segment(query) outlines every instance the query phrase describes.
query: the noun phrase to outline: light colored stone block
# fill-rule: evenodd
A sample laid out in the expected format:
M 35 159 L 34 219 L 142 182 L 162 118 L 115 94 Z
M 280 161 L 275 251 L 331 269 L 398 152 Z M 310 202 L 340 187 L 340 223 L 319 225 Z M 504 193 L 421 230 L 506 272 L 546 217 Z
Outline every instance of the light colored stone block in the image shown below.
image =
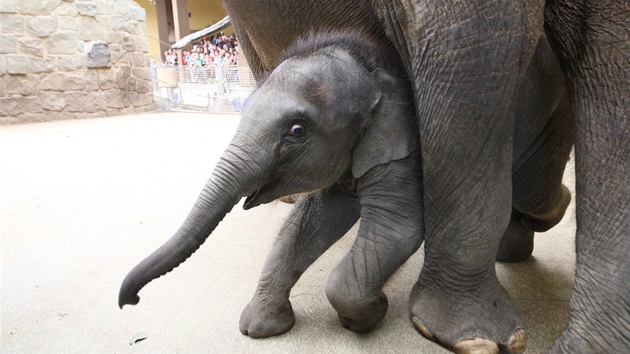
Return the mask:
M 79 39 L 86 41 L 104 41 L 107 37 L 107 32 L 94 18 L 90 17 L 81 17 L 79 21 L 79 32 L 78 30 Z
M 125 31 L 131 34 L 138 35 L 142 34 L 141 27 L 142 27 L 140 23 L 134 20 L 130 20 L 126 21 Z
M 6 57 L 7 73 L 12 74 L 26 74 L 30 71 L 28 63 L 28 56 L 20 54 L 7 54 Z
M 55 71 L 56 67 L 56 58 L 48 56 L 46 57 L 35 57 L 31 56 L 29 59 L 30 72 L 34 73 L 51 72 Z
M 104 14 L 109 15 L 117 13 L 117 8 L 114 2 L 112 1 L 111 1 L 102 0 L 97 2 L 97 14 Z
M 107 94 L 107 105 L 108 109 L 114 108 L 118 108 L 119 109 L 124 108 L 125 104 L 124 103 L 124 98 L 122 92 L 118 90 L 114 90 L 112 91 L 107 91 L 106 96 Z
M 113 68 L 101 69 L 97 69 L 98 71 L 99 86 L 101 90 L 110 90 L 117 89 L 118 87 L 117 83 L 120 79 L 120 72 L 117 68 L 111 67 Z
M 80 61 L 85 59 L 83 55 L 77 58 L 75 55 L 57 55 L 57 70 L 64 71 L 71 71 L 75 70 L 80 69 L 82 65 Z
M 6 75 L 1 79 L 5 85 L 5 90 L 6 94 L 25 95 L 35 95 L 38 91 L 37 87 L 38 83 L 39 77 L 38 75 Z
M 151 105 L 153 105 L 153 94 L 140 94 L 136 93 L 131 95 L 131 102 L 134 106 L 139 107 Z
M 70 17 L 78 16 L 78 12 L 74 3 L 75 2 L 64 2 L 54 10 L 51 14 L 53 16 L 72 16 Z
M 14 35 L 10 34 L 0 34 L 0 54 L 17 53 L 16 44 L 16 39 Z
M 134 38 L 131 36 L 127 36 L 129 37 L 123 38 L 123 42 L 121 43 L 123 51 L 132 52 L 134 52 L 136 49 L 136 44 Z
M 39 38 L 27 37 L 23 37 L 18 40 L 18 49 L 20 53 L 34 55 L 39 57 L 43 57 L 43 44 Z
M 131 5 L 132 1 L 126 0 L 115 0 L 111 1 L 115 4 L 116 12 L 116 13 L 125 15 L 126 19 L 130 19 Z
M 15 116 L 23 112 L 19 103 L 21 96 L 12 96 L 10 97 L 4 97 L 0 98 L 0 116 Z
M 135 41 L 136 43 L 136 51 L 141 52 L 145 52 L 145 53 L 149 51 L 149 47 L 147 37 L 143 35 L 144 36 L 137 36 Z
M 19 12 L 25 15 L 50 15 L 58 6 L 62 4 L 62 0 L 16 0 L 16 3 L 18 11 Z
M 116 31 L 126 31 L 126 25 L 127 27 L 126 21 L 123 15 L 116 14 L 112 14 L 114 15 L 109 16 L 109 21 L 111 26 L 111 30 Z
M 43 112 L 42 102 L 41 101 L 38 97 L 34 96 L 24 96 L 20 101 L 20 105 L 22 106 L 22 110 L 26 112 L 35 113 L 39 113 Z
M 148 67 L 148 60 L 146 60 L 146 57 L 144 53 L 131 53 L 129 56 L 131 60 L 131 65 L 134 67 Z
M 97 12 L 97 7 L 96 3 L 90 2 L 76 2 L 76 7 L 79 14 L 85 16 L 92 16 L 90 17 L 96 16 Z
M 30 34 L 37 37 L 47 37 L 57 30 L 57 18 L 50 16 L 26 16 L 26 33 Z
M 93 93 L 93 104 L 92 106 L 96 112 L 97 111 L 103 112 L 107 110 L 108 101 L 107 100 L 107 93 L 105 92 L 100 91 L 98 92 Z
M 79 43 L 78 41 L 77 32 L 73 31 L 57 31 L 45 39 L 44 43 L 47 48 L 49 54 L 73 54 L 77 52 L 78 47 Z
M 15 13 L 17 12 L 17 8 L 16 1 L 18 0 L 4 0 L 0 1 L 0 13 Z
M 130 11 L 131 19 L 138 21 L 146 21 L 146 12 L 144 8 L 138 7 L 131 7 Z
M 84 90 L 88 92 L 95 92 L 100 91 L 99 75 L 99 71 L 102 71 L 100 70 L 84 70 L 82 75 L 84 79 L 85 83 L 85 87 Z
M 85 87 L 85 83 L 84 79 L 80 73 L 64 72 L 56 72 L 46 76 L 45 78 L 41 80 L 39 87 L 41 90 L 62 91 L 83 90 Z
M 73 91 L 75 92 L 64 92 L 64 97 L 66 104 L 66 108 L 65 106 L 66 111 L 71 112 L 81 112 L 85 111 L 85 107 L 90 106 L 92 103 L 93 99 L 90 94 L 82 92 Z
M 7 34 L 17 34 L 21 35 L 23 32 L 23 27 L 24 19 L 22 15 L 16 14 L 12 14 L 0 13 L 0 33 Z
M 152 92 L 152 83 L 151 81 L 143 80 L 137 80 L 135 91 L 139 93 L 147 93 Z
M 143 68 L 136 68 L 132 69 L 132 73 L 136 78 L 149 81 L 151 80 L 151 75 L 150 70 L 147 65 L 147 67 Z
M 58 15 L 60 16 L 56 16 L 58 20 L 58 30 L 67 31 L 78 31 L 79 25 L 78 27 L 78 22 L 76 17 L 65 15 Z
M 41 91 L 40 96 L 41 100 L 43 109 L 51 111 L 61 111 L 66 105 L 65 99 L 63 93 L 58 91 Z

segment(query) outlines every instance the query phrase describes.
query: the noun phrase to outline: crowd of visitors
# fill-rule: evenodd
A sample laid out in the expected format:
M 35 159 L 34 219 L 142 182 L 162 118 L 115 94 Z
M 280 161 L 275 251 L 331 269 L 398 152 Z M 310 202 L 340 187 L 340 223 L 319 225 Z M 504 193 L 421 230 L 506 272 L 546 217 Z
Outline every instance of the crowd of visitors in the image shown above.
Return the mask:
M 222 32 L 218 35 L 207 38 L 203 38 L 199 43 L 193 45 L 192 50 L 183 50 L 182 55 L 183 65 L 189 67 L 222 66 L 238 65 L 238 41 L 235 35 L 227 36 Z M 176 51 L 170 49 L 164 52 L 164 65 L 178 65 L 178 57 Z

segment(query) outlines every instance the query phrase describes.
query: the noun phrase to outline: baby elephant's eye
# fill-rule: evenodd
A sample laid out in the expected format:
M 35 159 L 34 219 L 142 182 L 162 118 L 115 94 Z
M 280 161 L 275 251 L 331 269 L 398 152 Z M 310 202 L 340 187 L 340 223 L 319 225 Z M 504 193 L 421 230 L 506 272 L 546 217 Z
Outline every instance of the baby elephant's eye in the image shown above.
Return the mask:
M 304 134 L 305 130 L 303 126 L 299 124 L 295 124 L 290 128 L 289 135 L 296 136 L 300 136 Z

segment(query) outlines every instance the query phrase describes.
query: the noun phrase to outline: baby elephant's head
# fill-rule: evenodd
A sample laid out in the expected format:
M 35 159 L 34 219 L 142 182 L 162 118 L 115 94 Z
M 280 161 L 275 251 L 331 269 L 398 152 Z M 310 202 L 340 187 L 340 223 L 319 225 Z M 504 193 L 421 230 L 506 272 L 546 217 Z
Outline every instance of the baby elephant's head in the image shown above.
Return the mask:
M 391 152 L 397 159 L 408 156 L 413 147 L 411 141 L 403 136 L 413 129 L 407 126 L 403 132 L 388 134 L 391 130 L 400 129 L 402 117 L 398 117 L 401 104 L 407 108 L 404 114 L 413 116 L 413 102 L 401 81 L 381 69 L 369 69 L 350 51 L 342 46 L 332 45 L 305 55 L 296 55 L 282 62 L 268 77 L 256 92 L 250 97 L 233 144 L 241 145 L 248 151 L 248 160 L 255 159 L 259 178 L 245 203 L 245 208 L 250 208 L 288 194 L 311 191 L 328 186 L 338 181 L 349 171 L 358 178 L 377 164 L 387 162 L 392 159 Z M 397 102 L 392 105 L 392 96 Z

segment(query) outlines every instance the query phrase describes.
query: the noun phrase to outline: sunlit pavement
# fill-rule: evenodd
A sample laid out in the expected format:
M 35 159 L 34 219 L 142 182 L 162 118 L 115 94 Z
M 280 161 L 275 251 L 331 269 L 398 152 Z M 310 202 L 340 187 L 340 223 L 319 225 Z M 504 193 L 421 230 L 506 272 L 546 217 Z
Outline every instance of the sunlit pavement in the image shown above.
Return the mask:
M 239 116 L 169 112 L 0 127 L 1 249 L 1 353 L 336 353 L 444 353 L 448 352 L 419 335 L 409 319 L 408 296 L 422 266 L 422 250 L 412 257 L 386 286 L 390 311 L 375 332 L 363 336 L 343 329 L 323 290 L 327 276 L 349 249 L 357 232 L 357 225 L 306 272 L 290 294 L 297 320 L 292 331 L 277 337 L 255 340 L 239 334 L 238 325 L 240 313 L 252 297 L 267 252 L 291 205 L 276 202 L 245 211 L 238 204 L 192 258 L 171 273 L 150 283 L 140 293 L 141 303 L 119 310 L 116 297 L 122 280 L 131 268 L 169 238 L 183 221 L 238 124 Z M 528 337 L 528 354 L 545 352 L 567 323 L 574 268 L 574 202 L 563 222 L 545 234 L 537 235 L 534 256 L 522 264 L 497 264 L 499 279 L 524 313 Z M 573 190 L 573 171 L 570 167 L 564 182 Z

